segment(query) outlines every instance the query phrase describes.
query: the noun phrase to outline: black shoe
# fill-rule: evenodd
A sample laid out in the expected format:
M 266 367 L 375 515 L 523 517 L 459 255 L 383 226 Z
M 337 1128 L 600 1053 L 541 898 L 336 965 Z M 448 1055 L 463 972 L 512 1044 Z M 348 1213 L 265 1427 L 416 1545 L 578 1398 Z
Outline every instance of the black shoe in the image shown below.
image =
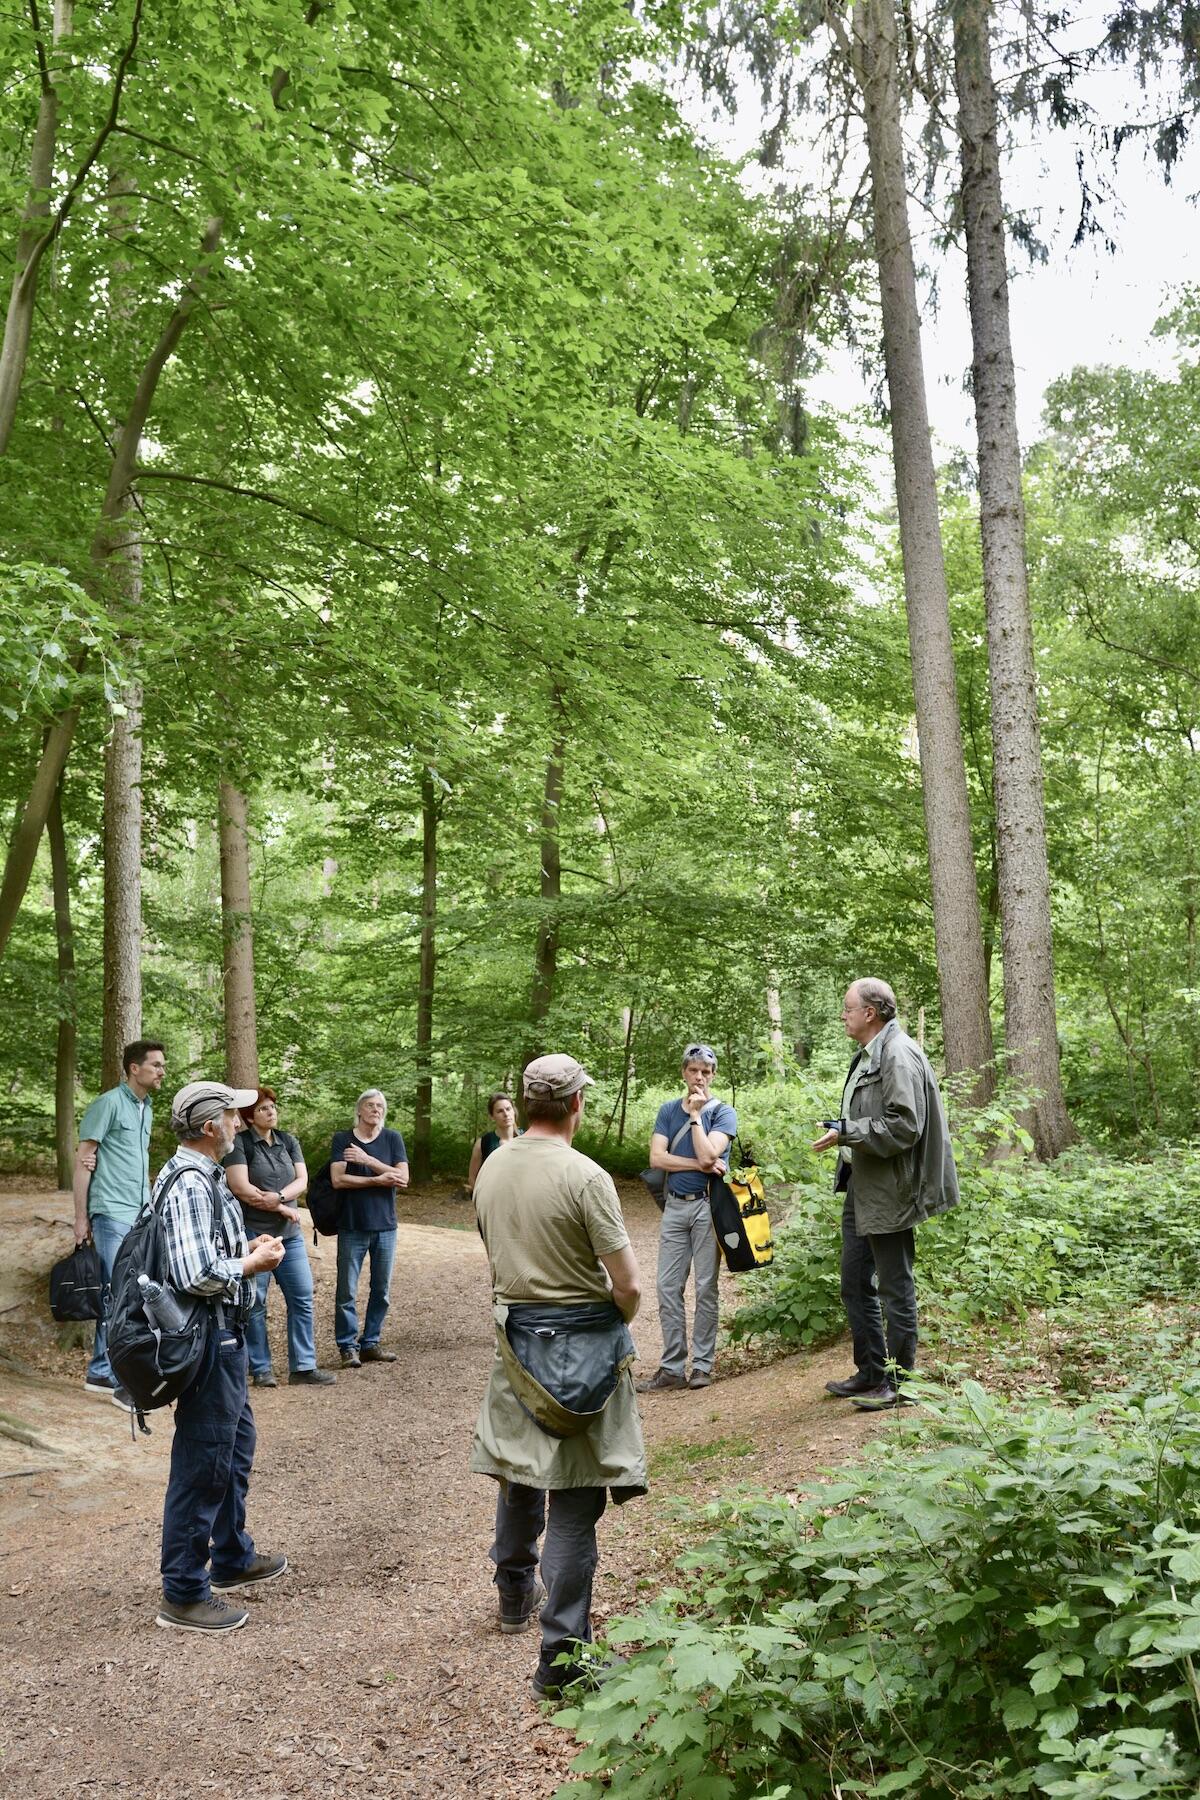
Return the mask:
M 366 1363 L 395 1363 L 398 1359 L 397 1354 L 383 1349 L 375 1345 L 361 1347 L 361 1362 Z
M 877 1379 L 859 1371 L 854 1376 L 841 1381 L 831 1381 L 825 1384 L 825 1391 L 834 1397 L 849 1398 L 874 1392 L 880 1385 Z
M 298 1371 L 294 1371 L 289 1374 L 289 1385 L 331 1385 L 336 1383 L 336 1374 L 314 1368 Z
M 531 1680 L 532 1689 L 536 1697 L 543 1700 L 556 1700 L 562 1697 L 566 1690 L 578 1682 L 590 1691 L 600 1687 L 606 1678 L 623 1665 L 626 1659 L 615 1652 L 601 1653 L 586 1645 L 580 1647 L 582 1653 L 579 1660 L 557 1665 L 545 1671 L 540 1664 Z
M 855 1398 L 853 1402 L 856 1409 L 867 1412 L 874 1412 L 891 1409 L 902 1405 L 910 1407 L 918 1402 L 888 1381 L 865 1392 L 861 1398 Z
M 670 1390 L 683 1390 L 689 1385 L 684 1377 L 670 1374 L 660 1368 L 653 1376 L 636 1384 L 636 1392 L 643 1393 Z
M 214 1592 L 222 1593 L 268 1582 L 281 1577 L 289 1567 L 287 1556 L 283 1554 L 258 1553 L 246 1569 L 231 1576 L 223 1577 L 212 1576 L 211 1585 Z
M 205 1600 L 186 1604 L 179 1604 L 163 1599 L 155 1623 L 160 1627 L 208 1633 L 236 1630 L 245 1625 L 249 1616 L 248 1610 L 234 1607 L 219 1599 L 211 1596 Z
M 507 1592 L 503 1589 L 498 1589 L 499 1630 L 506 1636 L 526 1632 L 546 1598 L 546 1589 L 537 1579 L 527 1591 Z
M 356 1347 L 340 1351 L 341 1365 L 343 1369 L 358 1369 L 361 1365 L 360 1355 Z
M 101 1376 L 93 1377 L 89 1376 L 85 1379 L 84 1386 L 85 1393 L 103 1398 L 110 1398 L 118 1385 L 112 1376 Z
M 252 1374 L 252 1383 L 255 1387 L 266 1388 L 277 1388 L 279 1384 L 273 1372 L 269 1370 L 265 1372 Z

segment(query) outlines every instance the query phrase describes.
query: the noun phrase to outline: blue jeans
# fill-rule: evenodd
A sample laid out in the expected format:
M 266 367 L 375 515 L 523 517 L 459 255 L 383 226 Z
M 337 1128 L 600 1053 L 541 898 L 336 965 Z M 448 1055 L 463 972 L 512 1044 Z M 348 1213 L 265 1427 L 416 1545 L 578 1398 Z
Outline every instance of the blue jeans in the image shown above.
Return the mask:
M 215 1576 L 236 1577 L 254 1561 L 254 1543 L 245 1529 L 246 1497 L 257 1435 L 247 1393 L 247 1358 L 245 1344 L 234 1330 L 219 1327 L 213 1321 L 198 1375 L 176 1402 L 170 1473 L 164 1506 L 161 1567 L 164 1598 L 180 1605 L 205 1600 L 210 1592 L 209 1561 Z
M 93 1349 L 86 1373 L 86 1380 L 114 1379 L 108 1356 L 106 1322 L 111 1297 L 110 1286 L 115 1259 L 132 1222 L 123 1223 L 104 1215 L 98 1214 L 90 1217 L 89 1222 L 97 1252 L 101 1263 L 104 1280 L 102 1299 L 104 1314 L 96 1323 Z
M 390 1281 L 395 1257 L 396 1229 L 382 1231 L 338 1231 L 336 1306 L 335 1311 L 335 1340 L 339 1351 L 347 1351 L 357 1344 L 369 1348 L 378 1345 L 389 1306 Z M 369 1293 L 365 1324 L 360 1338 L 356 1305 L 357 1291 L 363 1260 L 370 1253 Z
M 298 1233 L 284 1240 L 284 1259 L 274 1271 L 261 1271 L 256 1279 L 256 1299 L 246 1325 L 246 1335 L 250 1372 L 255 1375 L 269 1373 L 272 1367 L 266 1320 L 266 1308 L 269 1285 L 273 1276 L 280 1286 L 286 1302 L 289 1370 L 295 1372 L 316 1369 L 316 1360 L 313 1319 L 313 1280 L 303 1237 Z

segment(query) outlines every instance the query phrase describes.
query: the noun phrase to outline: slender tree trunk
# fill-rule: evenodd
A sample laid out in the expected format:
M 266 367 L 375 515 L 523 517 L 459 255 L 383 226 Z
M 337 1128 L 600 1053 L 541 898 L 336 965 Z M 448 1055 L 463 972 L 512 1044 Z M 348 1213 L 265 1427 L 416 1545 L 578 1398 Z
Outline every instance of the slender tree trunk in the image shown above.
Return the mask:
M 564 779 L 566 744 L 565 715 L 560 691 L 556 688 L 552 699 L 553 735 L 546 766 L 541 814 L 540 859 L 540 894 L 542 909 L 536 940 L 530 1012 L 531 1034 L 525 1062 L 544 1052 L 543 1028 L 553 1000 L 557 969 L 559 926 L 557 909 L 561 896 L 560 806 Z
M 101 1087 L 107 1089 L 121 1081 L 123 1047 L 142 1034 L 141 913 L 142 814 L 142 689 L 136 678 L 123 688 L 106 744 L 103 829 L 104 855 L 103 1001 Z M 112 538 L 109 565 L 113 580 L 112 610 L 115 615 L 135 616 L 141 600 L 142 552 L 140 521 L 130 494 Z M 114 240 L 119 246 L 133 231 L 128 202 L 133 186 L 116 173 L 110 180 L 108 198 Z M 127 326 L 132 315 L 128 257 L 119 250 L 113 270 L 113 324 L 118 331 Z M 124 648 L 136 656 L 136 645 L 126 635 Z
M 769 1026 L 770 1057 L 773 1075 L 778 1081 L 786 1077 L 786 1067 L 781 1000 L 778 977 L 776 971 L 771 971 L 766 992 L 766 1002 Z
M 421 780 L 422 842 L 421 918 L 415 1050 L 416 1072 L 412 1165 L 414 1180 L 427 1181 L 431 1174 L 432 1100 L 432 1047 L 437 956 L 437 910 L 439 798 L 432 772 L 425 768 Z
M 201 245 L 201 261 L 176 304 L 166 327 L 142 369 L 129 410 L 117 440 L 99 525 L 90 549 L 94 581 L 101 587 L 105 586 L 109 556 L 122 542 L 120 529 L 144 429 L 162 371 L 170 359 L 199 300 L 202 284 L 220 240 L 222 221 L 210 218 Z M 0 950 L 3 954 L 28 884 L 53 795 L 67 759 L 78 719 L 77 705 L 59 714 L 48 733 L 42 755 L 27 799 L 9 845 L 0 890 Z M 84 666 L 82 651 L 73 664 L 76 673 Z
M 896 21 L 891 0 L 856 0 L 852 20 L 852 56 L 864 103 L 872 184 L 874 240 L 880 282 L 884 346 L 929 860 L 945 1054 L 950 1072 L 976 1071 L 975 1098 L 983 1101 L 994 1089 L 992 1036 L 935 474 L 930 439 L 916 284 L 908 216 L 898 83 Z
M 59 70 L 54 50 L 72 31 L 73 0 L 53 0 L 53 40 L 49 51 L 39 36 L 37 49 L 41 92 L 30 156 L 28 196 L 19 234 L 0 357 L 0 456 L 7 452 L 27 362 L 37 291 L 37 268 L 34 254 L 49 220 L 57 135 Z
M 58 1022 L 55 1076 L 55 1126 L 56 1178 L 60 1189 L 72 1187 L 76 1135 L 75 1102 L 77 1067 L 77 1038 L 74 943 L 70 904 L 70 870 L 64 829 L 61 784 L 53 797 L 46 825 L 51 858 L 58 980 Z
M 993 774 L 1008 1068 L 1018 1081 L 1038 1092 L 1026 1120 L 1040 1157 L 1053 1157 L 1075 1138 L 1062 1091 L 1056 1017 L 1050 892 L 1036 680 L 1025 556 L 1025 528 L 1009 311 L 1006 245 L 989 32 L 989 0 L 960 0 L 954 11 L 955 76 L 958 99 L 980 489 L 980 516 L 991 699 Z
M 246 799 L 242 791 L 224 779 L 219 786 L 219 831 L 221 883 L 226 1079 L 235 1086 L 257 1087 L 259 1079 L 253 951 L 253 929 Z

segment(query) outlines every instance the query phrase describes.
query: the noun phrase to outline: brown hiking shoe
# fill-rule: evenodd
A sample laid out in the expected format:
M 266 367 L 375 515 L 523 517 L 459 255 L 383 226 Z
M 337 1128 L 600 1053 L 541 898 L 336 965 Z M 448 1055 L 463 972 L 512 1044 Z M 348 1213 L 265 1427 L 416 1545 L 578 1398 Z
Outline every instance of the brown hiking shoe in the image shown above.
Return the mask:
M 670 1374 L 660 1368 L 653 1376 L 636 1384 L 636 1392 L 645 1393 L 668 1390 L 681 1390 L 687 1388 L 687 1382 L 684 1377 Z

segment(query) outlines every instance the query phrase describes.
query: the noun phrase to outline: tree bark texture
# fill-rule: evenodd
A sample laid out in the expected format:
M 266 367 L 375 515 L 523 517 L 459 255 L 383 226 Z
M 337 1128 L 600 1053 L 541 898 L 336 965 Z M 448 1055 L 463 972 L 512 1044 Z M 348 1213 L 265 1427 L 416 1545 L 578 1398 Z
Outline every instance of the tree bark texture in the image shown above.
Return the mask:
M 432 1046 L 437 957 L 437 909 L 439 797 L 433 774 L 426 768 L 421 779 L 422 845 L 421 917 L 415 1049 L 416 1073 L 412 1159 L 413 1179 L 427 1181 L 432 1173 Z
M 768 1019 L 771 1068 L 775 1079 L 782 1080 L 786 1075 L 786 1060 L 785 1056 L 781 999 L 778 974 L 772 970 L 766 992 L 766 1003 Z
M 257 1087 L 259 1079 L 257 1039 L 247 802 L 244 793 L 224 779 L 219 786 L 219 844 L 221 881 L 226 1079 L 237 1087 Z
M 959 0 L 954 17 L 955 79 L 957 89 L 979 467 L 981 540 L 991 700 L 994 794 L 1007 1062 L 1013 1077 L 1037 1094 L 1025 1121 L 1041 1157 L 1053 1157 L 1075 1138 L 1062 1091 L 1057 1031 L 1050 891 L 1034 652 L 1025 555 L 1025 527 L 1009 310 L 1006 244 L 990 42 L 990 0 Z
M 47 833 L 51 858 L 58 986 L 58 1021 L 55 1070 L 55 1130 L 56 1176 L 58 1187 L 69 1189 L 72 1185 L 76 1136 L 75 1102 L 77 1070 L 77 1040 L 74 943 L 70 903 L 70 870 L 66 843 L 60 784 L 53 798 L 47 822 Z
M 142 1035 L 141 937 L 142 787 L 142 689 L 136 679 L 122 688 L 122 710 L 114 711 L 105 751 L 103 835 L 104 849 L 103 1006 L 101 1088 L 108 1089 L 121 1081 L 123 1046 Z M 142 545 L 139 518 L 129 494 L 111 543 L 112 612 L 132 618 L 140 605 L 142 585 Z M 119 248 L 133 230 L 129 201 L 134 186 L 116 173 L 109 183 L 109 210 L 114 241 L 118 246 L 112 281 L 114 330 L 120 331 L 131 315 L 128 256 Z M 126 636 L 125 648 L 135 655 L 137 647 Z
M 20 228 L 0 356 L 0 456 L 7 452 L 27 362 L 35 309 L 40 242 L 48 229 L 57 137 L 59 71 L 54 50 L 72 31 L 73 0 L 54 0 L 52 42 L 49 51 L 40 36 L 37 43 L 40 96 L 30 155 L 28 196 Z
M 202 241 L 200 262 L 175 305 L 166 327 L 140 372 L 133 399 L 117 440 L 98 527 L 90 548 L 92 578 L 100 588 L 107 584 L 108 560 L 122 542 L 121 525 L 136 467 L 136 460 L 157 384 L 199 300 L 202 284 L 220 240 L 222 221 L 210 218 Z M 0 955 L 5 949 L 28 883 L 54 792 L 67 760 L 78 719 L 79 706 L 72 706 L 57 717 L 48 733 L 30 792 L 8 848 L 0 891 Z M 72 665 L 77 674 L 83 667 L 83 652 Z
M 929 861 L 945 1055 L 949 1072 L 977 1072 L 974 1096 L 980 1102 L 993 1092 L 993 1045 L 935 475 L 930 437 L 916 284 L 908 215 L 897 64 L 897 32 L 892 0 L 857 0 L 852 19 L 854 67 L 864 101 L 872 186 L 874 240 L 880 283 L 884 348 Z
M 556 690 L 553 697 L 553 735 L 545 771 L 540 832 L 540 894 L 542 910 L 536 938 L 530 1010 L 531 1034 L 525 1062 L 544 1053 L 543 1028 L 553 1000 L 556 977 L 559 930 L 558 907 L 561 896 L 560 810 L 565 767 L 566 741 L 565 720 L 561 694 Z

